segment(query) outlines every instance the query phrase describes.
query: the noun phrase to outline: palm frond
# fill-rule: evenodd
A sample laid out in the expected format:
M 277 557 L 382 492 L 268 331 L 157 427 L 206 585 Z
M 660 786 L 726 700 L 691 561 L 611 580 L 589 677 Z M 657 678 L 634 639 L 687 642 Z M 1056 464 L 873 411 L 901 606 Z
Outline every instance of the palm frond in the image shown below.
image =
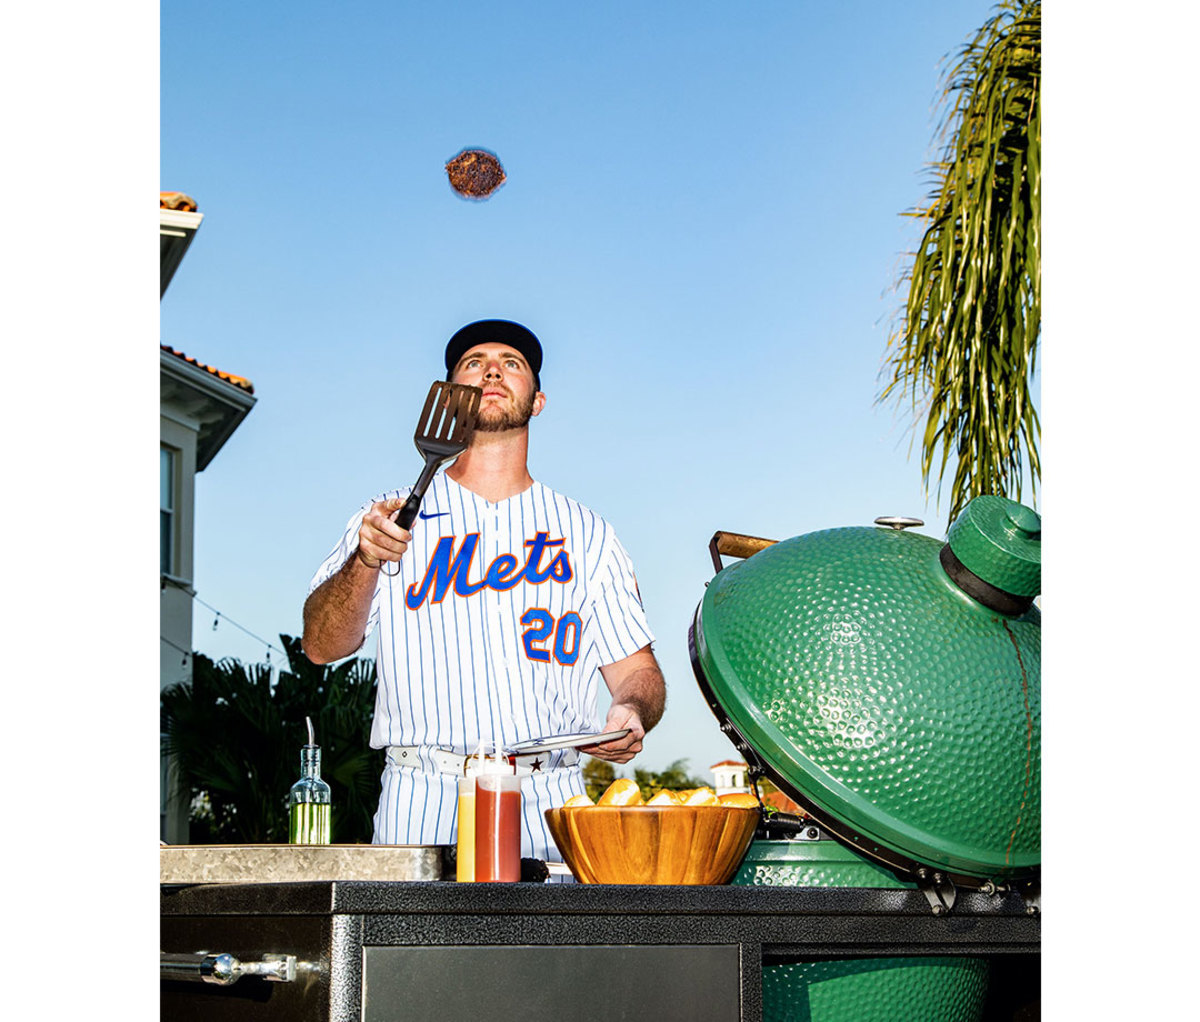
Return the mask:
M 943 145 L 940 159 L 931 166 L 934 188 L 925 206 L 906 212 L 924 223 L 922 240 L 897 283 L 907 289 L 906 304 L 889 336 L 881 400 L 908 401 L 920 439 L 920 465 L 926 487 L 936 476 L 938 498 L 952 460 L 949 519 L 953 520 L 971 497 L 988 492 L 1019 498 L 1026 469 L 1035 493 L 1042 472 L 1038 450 L 1040 427 L 1031 392 L 1040 332 L 1041 73 L 1040 2 L 1007 0 L 959 54 L 944 76 L 943 116 L 936 135 Z
M 280 635 L 291 670 L 281 670 L 275 680 L 269 664 L 244 665 L 231 658 L 217 662 L 194 653 L 192 681 L 161 693 L 161 724 L 164 751 L 173 756 L 193 806 L 193 841 L 275 843 L 287 841 L 286 795 L 300 772 L 300 747 L 307 739 L 305 717 L 311 717 L 322 752 L 322 775 L 333 791 L 332 839 L 336 844 L 369 842 L 384 754 L 368 746 L 374 703 L 374 662 L 358 659 L 333 666 L 312 664 L 303 653 L 298 639 Z

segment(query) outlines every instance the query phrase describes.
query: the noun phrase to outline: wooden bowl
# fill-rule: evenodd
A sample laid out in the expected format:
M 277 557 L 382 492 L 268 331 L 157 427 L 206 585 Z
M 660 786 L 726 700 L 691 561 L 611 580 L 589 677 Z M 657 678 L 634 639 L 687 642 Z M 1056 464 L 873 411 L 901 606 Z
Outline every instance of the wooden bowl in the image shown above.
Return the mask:
M 544 814 L 557 846 L 577 879 L 583 883 L 719 885 L 730 881 L 749 846 L 760 817 L 758 809 L 729 806 L 643 806 L 586 806 L 545 810 Z

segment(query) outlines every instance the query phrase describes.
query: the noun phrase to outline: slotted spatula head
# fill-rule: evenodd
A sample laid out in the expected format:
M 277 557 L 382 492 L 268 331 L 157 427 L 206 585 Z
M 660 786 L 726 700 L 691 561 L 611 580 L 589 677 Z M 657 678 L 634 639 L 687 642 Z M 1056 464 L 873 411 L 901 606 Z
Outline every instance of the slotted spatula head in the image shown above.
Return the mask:
M 415 445 L 425 461 L 424 468 L 404 504 L 399 510 L 394 520 L 405 529 L 411 528 L 417 517 L 422 500 L 438 468 L 467 449 L 476 426 L 482 395 L 481 388 L 441 381 L 432 384 L 419 420 L 414 438 Z
M 477 387 L 437 380 L 431 386 L 414 435 L 415 446 L 423 456 L 435 455 L 440 459 L 456 456 L 466 450 L 477 423 L 482 390 Z

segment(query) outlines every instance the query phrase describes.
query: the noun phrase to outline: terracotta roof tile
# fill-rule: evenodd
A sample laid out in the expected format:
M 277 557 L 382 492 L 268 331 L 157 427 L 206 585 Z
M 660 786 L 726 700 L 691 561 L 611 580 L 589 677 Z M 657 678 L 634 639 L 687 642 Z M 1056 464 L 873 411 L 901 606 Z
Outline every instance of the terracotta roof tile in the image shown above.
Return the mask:
M 204 364 L 195 359 L 166 345 L 160 345 L 161 350 L 169 353 L 203 370 L 216 376 L 226 382 L 236 386 L 251 394 L 254 392 L 252 383 L 248 379 L 228 373 Z
M 196 200 L 183 192 L 160 191 L 160 208 L 193 212 L 199 211 Z
M 748 766 L 744 761 L 736 760 L 725 760 L 714 764 L 709 768 L 712 769 L 724 766 L 732 766 L 744 768 Z

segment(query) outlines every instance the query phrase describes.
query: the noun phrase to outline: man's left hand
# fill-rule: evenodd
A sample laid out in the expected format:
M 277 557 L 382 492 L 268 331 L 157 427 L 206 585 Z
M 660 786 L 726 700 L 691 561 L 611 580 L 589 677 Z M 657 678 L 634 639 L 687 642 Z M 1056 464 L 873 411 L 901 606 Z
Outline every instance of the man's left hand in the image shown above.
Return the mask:
M 629 733 L 622 737 L 602 744 L 581 747 L 580 751 L 597 758 L 616 763 L 626 763 L 642 750 L 642 741 L 645 731 L 637 709 L 631 705 L 614 703 L 610 708 L 603 729 L 604 733 L 629 728 Z
M 650 647 L 646 646 L 625 659 L 601 667 L 601 673 L 613 698 L 603 730 L 610 731 L 630 728 L 629 734 L 621 738 L 598 745 L 581 747 L 581 751 L 598 758 L 617 763 L 626 763 L 642 750 L 642 741 L 646 734 L 661 718 L 665 702 L 665 685 L 661 671 Z

